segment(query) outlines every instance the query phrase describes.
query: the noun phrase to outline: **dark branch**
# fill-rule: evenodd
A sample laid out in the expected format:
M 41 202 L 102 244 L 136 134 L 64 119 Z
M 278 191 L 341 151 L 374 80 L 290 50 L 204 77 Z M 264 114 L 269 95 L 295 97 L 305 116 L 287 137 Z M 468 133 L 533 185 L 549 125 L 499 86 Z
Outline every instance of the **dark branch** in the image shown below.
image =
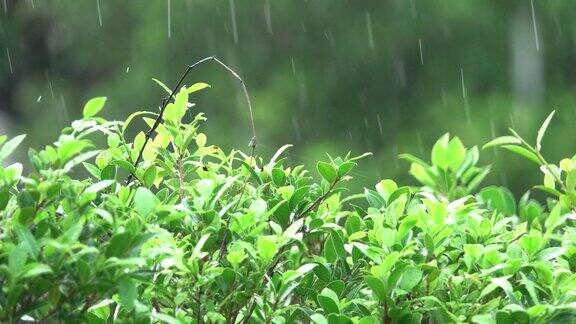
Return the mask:
M 215 57 L 211 56 L 200 60 L 193 64 L 188 66 L 178 82 L 171 91 L 169 96 L 163 100 L 159 114 L 150 130 L 146 134 L 144 144 L 140 150 L 134 165 L 136 167 L 142 159 L 143 153 L 150 139 L 163 120 L 163 115 L 167 106 L 174 98 L 175 94 L 182 85 L 185 79 L 192 70 L 199 65 L 208 61 L 213 61 L 219 64 L 235 78 L 238 80 L 242 87 L 243 93 L 248 106 L 252 135 L 249 145 L 252 149 L 252 155 L 253 157 L 256 145 L 256 133 L 253 112 L 251 102 L 245 83 L 241 77 L 233 70 L 221 61 Z M 135 174 L 131 173 L 127 179 L 127 185 L 131 182 Z

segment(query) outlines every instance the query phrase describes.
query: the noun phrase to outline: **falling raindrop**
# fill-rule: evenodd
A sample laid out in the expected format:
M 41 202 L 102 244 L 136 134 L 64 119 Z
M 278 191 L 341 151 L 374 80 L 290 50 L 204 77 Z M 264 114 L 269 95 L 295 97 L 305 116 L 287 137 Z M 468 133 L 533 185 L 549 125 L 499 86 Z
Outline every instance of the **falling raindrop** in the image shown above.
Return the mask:
M 416 5 L 414 0 L 410 0 L 410 10 L 412 19 L 417 19 L 417 12 Z
M 34 1 L 32 0 L 30 0 L 31 7 L 34 9 L 35 8 Z
M 300 126 L 297 118 L 293 114 L 292 118 L 292 122 L 296 138 L 296 139 L 299 143 L 301 140 L 301 135 Z
M 293 76 L 296 76 L 296 71 L 294 59 L 293 57 L 290 58 L 291 62 L 291 65 Z
M 37 99 L 37 102 L 40 102 L 42 98 L 41 94 Z
M 465 85 L 464 76 L 463 68 L 459 69 L 461 70 L 461 78 L 462 94 L 463 98 L 466 99 L 466 89 Z
M 126 73 L 129 73 L 130 69 L 130 68 L 128 65 L 126 68 Z
M 416 140 L 419 154 L 422 155 L 426 154 L 425 153 L 425 151 L 423 143 L 422 137 L 419 131 L 416 131 Z
M 368 41 L 370 49 L 374 49 L 374 42 L 372 28 L 371 16 L 369 12 L 366 12 L 365 16 L 366 18 L 366 23 L 368 35 Z
M 335 46 L 333 45 L 335 44 L 331 29 L 329 29 L 324 31 L 325 38 L 327 39 L 331 46 Z
M 424 65 L 423 52 L 422 41 L 420 37 L 418 40 L 419 45 L 420 57 L 421 66 L 422 65 Z
M 447 102 L 447 97 L 446 92 L 444 88 L 445 87 L 441 87 L 441 96 L 442 102 L 444 107 L 447 107 L 448 103 Z
M 69 118 L 66 103 L 63 95 L 60 96 L 61 102 L 61 106 L 63 111 L 64 123 L 67 124 L 69 123 Z
M 171 0 L 167 0 L 167 26 L 168 38 L 171 38 Z
M 52 98 L 54 98 L 54 93 L 52 84 L 50 76 L 48 71 L 45 71 L 45 75 L 49 86 L 49 88 Z
M 402 60 L 400 60 L 395 62 L 394 66 L 399 78 L 400 83 L 404 88 L 407 84 L 406 79 L 406 73 L 404 64 Z
M 7 0 L 3 0 L 4 12 L 7 13 Z
M 494 120 L 491 118 L 490 117 L 490 122 L 491 134 L 492 138 L 496 138 L 496 129 Z M 498 149 L 494 148 L 495 156 L 498 157 Z
M 469 104 L 467 96 L 467 93 L 464 80 L 464 75 L 463 68 L 461 68 L 461 78 L 462 88 L 462 92 L 464 103 L 465 113 L 466 117 L 467 125 L 471 125 L 471 118 L 470 113 Z
M 540 51 L 539 39 L 538 35 L 538 31 L 536 21 L 535 13 L 534 4 L 533 0 L 531 0 L 531 6 L 532 18 L 534 33 L 536 47 L 537 51 Z
M 6 52 L 9 66 L 10 72 L 12 75 L 13 73 L 13 69 L 10 53 L 8 48 L 6 48 Z
M 514 113 L 510 113 L 510 124 L 512 129 L 516 129 L 517 128 L 515 122 L 513 114 Z
M 369 130 L 369 127 L 368 120 L 365 116 L 363 119 L 364 120 L 364 124 L 366 129 Z
M 102 19 L 100 4 L 100 0 L 96 0 L 97 9 L 99 25 L 101 27 L 103 26 Z
M 235 7 L 234 0 L 229 0 L 230 6 L 230 10 L 232 27 L 234 40 L 235 44 L 238 44 L 238 35 L 236 19 L 236 11 Z
M 375 115 L 377 116 L 377 122 L 379 130 L 380 135 L 383 135 L 383 129 L 380 116 L 379 114 Z
M 274 34 L 273 31 L 272 27 L 271 16 L 270 1 L 268 0 L 266 0 L 264 9 L 264 13 L 266 25 L 268 33 L 272 35 Z

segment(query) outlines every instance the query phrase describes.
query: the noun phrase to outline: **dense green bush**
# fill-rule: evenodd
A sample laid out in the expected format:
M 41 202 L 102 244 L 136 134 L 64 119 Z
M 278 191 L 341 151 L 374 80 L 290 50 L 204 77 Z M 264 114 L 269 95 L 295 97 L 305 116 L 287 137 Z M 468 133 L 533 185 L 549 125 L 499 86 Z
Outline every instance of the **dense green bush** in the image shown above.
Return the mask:
M 534 148 L 516 134 L 496 139 L 485 147 L 502 146 L 537 162 L 545 176 L 542 188 L 550 197 L 544 205 L 526 195 L 517 203 L 509 190 L 497 186 L 478 189 L 489 168 L 478 166 L 479 148 L 466 148 L 457 137 L 444 136 L 432 147 L 431 164 L 411 155 L 401 156 L 411 162 L 410 173 L 423 185 L 419 187 L 398 186 L 393 180 L 384 180 L 360 193 L 348 193 L 344 187 L 361 157 L 330 158 L 317 164 L 318 182 L 302 166 L 288 167 L 281 155 L 289 146 L 282 147 L 271 159 L 256 158 L 235 150 L 229 154 L 207 143 L 206 136 L 198 131 L 204 115 L 192 116 L 187 96 L 207 85 L 199 84 L 183 88 L 165 110 L 164 120 L 145 149 L 142 162 L 134 166 L 147 135 L 142 131 L 131 141 L 124 133 L 140 117 L 151 127 L 157 114 L 137 111 L 124 122 L 111 122 L 96 116 L 105 104 L 105 98 L 94 98 L 85 105 L 83 118 L 64 130 L 57 141 L 40 151 L 29 150 L 31 172 L 23 176 L 21 164 L 15 163 L 0 170 L 0 322 L 36 321 L 61 322 L 278 323 L 308 322 L 321 323 L 444 323 L 448 322 L 513 323 L 572 321 L 576 311 L 576 244 L 575 210 L 576 158 L 562 160 L 558 166 L 547 163 L 540 153 L 540 143 L 550 117 L 540 131 Z M 0 163 L 25 139 L 19 136 L 12 139 L 1 138 Z M 133 182 L 125 182 L 127 174 L 134 174 Z M 108 147 L 99 149 L 97 144 L 106 142 Z M 86 169 L 90 176 L 80 176 Z

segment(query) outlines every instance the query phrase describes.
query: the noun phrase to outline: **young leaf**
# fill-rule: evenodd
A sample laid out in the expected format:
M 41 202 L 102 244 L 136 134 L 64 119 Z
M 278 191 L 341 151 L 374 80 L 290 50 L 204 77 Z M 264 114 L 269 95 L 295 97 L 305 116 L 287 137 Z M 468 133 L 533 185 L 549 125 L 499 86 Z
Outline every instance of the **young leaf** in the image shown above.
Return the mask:
M 264 262 L 266 264 L 270 263 L 278 251 L 279 249 L 276 237 L 272 236 L 260 236 L 257 241 L 257 249 L 258 253 Z
M 201 90 L 205 88 L 209 87 L 211 86 L 205 83 L 199 82 L 201 83 L 196 83 L 189 87 L 188 87 L 186 91 L 189 93 L 192 93 Z
M 537 136 L 536 146 L 536 150 L 539 151 L 541 150 L 541 142 L 549 124 L 555 113 L 555 110 L 551 112 L 545 120 L 538 131 Z
M 457 171 L 460 166 L 464 160 L 466 155 L 466 149 L 461 141 L 458 137 L 454 137 L 448 144 L 447 148 L 446 153 L 448 160 L 448 167 L 453 171 Z
M 322 177 L 324 179 L 330 183 L 332 183 L 336 180 L 338 175 L 336 169 L 329 163 L 321 161 L 320 160 L 317 164 L 317 169 L 320 174 Z
M 515 145 L 503 145 L 503 149 L 504 148 L 515 153 L 524 157 L 540 165 L 541 163 L 537 155 L 531 151 L 523 147 Z
M 442 169 L 446 169 L 450 162 L 448 154 L 449 134 L 444 134 L 435 144 L 432 149 L 431 158 L 433 165 L 434 165 Z
M 496 138 L 487 143 L 483 145 L 482 149 L 486 149 L 492 147 L 505 145 L 514 144 L 520 144 L 521 140 L 514 136 L 503 136 Z
M 156 197 L 150 190 L 144 187 L 139 187 L 136 191 L 134 198 L 134 203 L 136 211 L 142 216 L 146 216 L 152 212 L 157 204 L 158 199 Z
M 105 103 L 107 99 L 106 97 L 97 97 L 89 100 L 85 105 L 83 111 L 83 118 L 87 118 L 91 117 L 95 115 L 103 108 Z
M 162 87 L 168 94 L 171 94 L 172 91 L 165 84 L 159 80 L 155 78 L 152 78 L 152 80 Z
M 23 134 L 15 137 L 11 139 L 2 146 L 0 150 L 0 163 L 2 163 L 18 146 L 24 139 L 27 136 Z

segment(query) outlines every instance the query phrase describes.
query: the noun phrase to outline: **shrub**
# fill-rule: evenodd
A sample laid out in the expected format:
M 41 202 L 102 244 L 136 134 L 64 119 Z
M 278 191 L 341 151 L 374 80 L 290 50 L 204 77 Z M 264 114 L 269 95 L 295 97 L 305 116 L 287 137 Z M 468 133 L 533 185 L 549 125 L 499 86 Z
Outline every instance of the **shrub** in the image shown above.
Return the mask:
M 540 153 L 540 143 L 550 118 L 539 132 L 535 148 L 516 134 L 491 141 L 485 147 L 502 146 L 539 164 L 544 175 L 544 185 L 536 187 L 551 195 L 544 205 L 524 194 L 518 204 L 508 189 L 493 186 L 477 190 L 490 169 L 479 165 L 479 148 L 466 148 L 457 137 L 443 136 L 432 148 L 431 164 L 411 155 L 401 156 L 411 162 L 410 173 L 423 185 L 419 187 L 398 186 L 393 180 L 384 180 L 361 193 L 347 193 L 345 186 L 362 155 L 331 158 L 317 163 L 318 177 L 312 176 L 303 166 L 287 167 L 282 148 L 270 159 L 258 158 L 234 150 L 229 154 L 210 144 L 198 128 L 205 119 L 201 113 L 192 118 L 187 96 L 206 85 L 198 84 L 183 88 L 166 108 L 164 122 L 157 127 L 152 140 L 144 149 L 142 162 L 135 164 L 147 136 L 142 131 L 131 141 L 125 130 L 140 117 L 151 127 L 156 113 L 136 112 L 123 123 L 96 117 L 105 104 L 105 98 L 94 98 L 85 105 L 83 117 L 64 130 L 56 142 L 39 151 L 29 150 L 31 172 L 24 176 L 22 164 L 16 163 L 0 169 L 0 322 L 66 322 L 271 323 L 313 322 L 318 323 L 444 323 L 449 322 L 514 323 L 574 321 L 576 293 L 576 239 L 575 214 L 576 158 L 562 160 L 558 166 L 547 163 Z M 22 135 L 7 141 L 1 137 L 0 163 L 24 140 Z M 126 175 L 133 174 L 133 181 L 125 182 Z M 84 168 L 90 176 L 79 176 Z M 99 149 L 95 141 L 107 144 Z

